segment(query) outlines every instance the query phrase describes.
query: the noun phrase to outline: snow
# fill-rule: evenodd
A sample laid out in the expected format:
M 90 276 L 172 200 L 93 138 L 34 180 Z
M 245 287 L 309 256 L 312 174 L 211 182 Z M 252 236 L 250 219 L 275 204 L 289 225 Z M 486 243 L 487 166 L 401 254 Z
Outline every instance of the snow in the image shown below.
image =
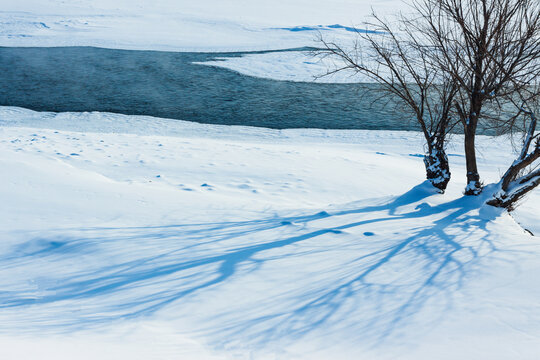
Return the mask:
M 78 0 L 74 1 L 54 0 L 0 0 L 0 46 L 50 47 L 55 46 L 93 46 L 116 49 L 207 52 L 263 51 L 312 47 L 320 47 L 319 37 L 346 45 L 351 44 L 356 37 L 352 27 L 363 28 L 362 22 L 366 20 L 373 10 L 382 15 L 408 8 L 401 1 L 393 0 L 376 1 L 356 0 L 317 1 L 297 0 L 259 0 L 255 1 L 237 0 L 222 1 L 214 0 L 189 1 L 185 0 L 160 0 L 154 1 L 136 0 Z M 324 61 L 302 52 L 286 52 L 282 53 L 257 54 L 206 63 L 210 65 L 223 67 L 248 75 L 279 80 L 300 81 L 313 81 L 315 77 L 325 73 L 328 65 L 333 68 L 331 60 Z M 336 75 L 322 78 L 316 81 L 344 83 L 366 80 L 345 72 Z
M 198 124 L 181 121 L 106 113 L 52 113 L 0 106 L 0 311 L 0 359 L 373 359 L 505 359 L 536 360 L 540 351 L 540 246 L 540 192 L 534 191 L 512 215 L 482 204 L 497 188 L 489 185 L 480 197 L 463 197 L 465 169 L 461 135 L 454 135 L 447 150 L 453 175 L 446 194 L 439 194 L 424 181 L 423 136 L 415 132 L 305 129 L 283 130 Z M 127 49 L 213 52 L 283 49 L 317 46 L 317 34 L 346 43 L 354 37 L 349 27 L 359 25 L 374 5 L 376 12 L 394 12 L 404 7 L 398 1 L 318 0 L 198 0 L 90 0 L 0 0 L 0 46 L 93 46 Z M 287 51 L 220 58 L 203 64 L 227 68 L 247 75 L 289 81 L 311 81 L 334 64 L 305 52 Z M 515 157 L 508 139 L 478 136 L 480 174 L 486 183 L 496 182 Z M 345 73 L 317 80 L 321 82 L 352 82 L 360 80 Z
M 351 70 L 343 71 L 328 75 L 325 75 L 329 70 L 341 67 L 343 64 L 334 59 L 321 57 L 321 56 L 309 51 L 286 51 L 257 54 L 247 54 L 240 57 L 219 57 L 212 61 L 200 62 L 195 62 L 198 64 L 225 68 L 245 75 L 282 81 L 307 82 L 332 83 L 345 83 L 374 82 L 366 76 L 363 76 Z
M 411 132 L 297 129 L 285 130 L 195 124 L 181 121 L 102 113 L 43 113 L 12 107 L 0 107 L 0 196 L 4 206 L 0 207 L 0 359 L 93 359 L 332 359 L 536 359 L 540 349 L 540 241 L 523 230 L 512 217 L 538 235 L 539 194 L 535 191 L 512 216 L 482 203 L 496 188 L 488 186 L 483 197 L 462 197 L 466 172 L 460 136 L 454 136 L 448 151 L 453 178 L 446 193 L 441 195 L 423 181 L 422 134 Z M 494 182 L 512 161 L 511 144 L 502 138 L 478 137 L 480 171 L 484 182 Z
M 331 2 L 319 0 L 259 0 L 255 1 L 237 0 L 222 1 L 216 0 L 156 0 L 152 1 L 144 0 L 26 0 L 22 1 L 0 0 L 0 46 L 66 46 L 81 45 L 128 49 L 187 51 L 237 51 L 293 48 L 314 45 L 315 34 L 320 31 L 340 37 L 352 35 L 347 28 L 360 24 L 373 8 L 382 13 L 393 11 L 402 6 L 400 2 L 389 0 L 375 2 L 364 0 L 336 0 Z
M 156 1 L 98 0 L 94 1 L 30 0 L 20 1 L 0 0 L 0 46 L 93 46 L 118 49 L 207 52 L 226 52 L 320 47 L 319 36 L 348 45 L 356 37 L 351 27 L 362 28 L 362 23 L 369 15 L 373 9 L 384 14 L 405 6 L 394 0 L 380 1 L 375 4 L 368 1 L 341 0 L 337 1 L 275 0 L 247 1 L 243 0 L 223 1 L 212 0 L 196 1 L 178 1 L 164 0 Z M 313 81 L 315 76 L 323 75 L 334 64 L 329 60 L 323 61 L 307 52 L 292 51 L 280 53 L 256 54 L 210 62 L 204 64 L 226 68 L 248 75 L 279 80 L 300 81 Z M 322 78 L 317 82 L 349 83 L 367 80 L 346 72 Z

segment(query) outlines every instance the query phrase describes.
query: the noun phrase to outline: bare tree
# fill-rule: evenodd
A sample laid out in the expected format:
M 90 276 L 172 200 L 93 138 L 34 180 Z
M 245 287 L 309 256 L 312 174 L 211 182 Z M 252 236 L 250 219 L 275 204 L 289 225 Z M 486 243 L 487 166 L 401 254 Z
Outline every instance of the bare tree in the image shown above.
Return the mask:
M 490 113 L 497 112 L 504 100 L 529 86 L 538 74 L 540 51 L 540 2 L 536 0 L 416 0 L 413 6 L 419 16 L 416 21 L 410 23 L 416 31 L 425 35 L 431 45 L 437 48 L 432 59 L 440 69 L 450 75 L 459 89 L 454 101 L 455 109 L 463 126 L 467 174 L 467 184 L 465 195 L 478 195 L 482 189 L 476 159 L 475 138 L 479 122 L 490 117 Z
M 424 158 L 427 179 L 443 193 L 451 177 L 446 150 L 446 137 L 455 124 L 451 115 L 451 110 L 457 90 L 452 78 L 445 72 L 432 65 L 433 49 L 422 42 L 422 38 L 405 26 L 401 26 L 394 30 L 390 23 L 374 14 L 372 22 L 368 24 L 370 31 L 357 31 L 358 38 L 351 49 L 346 49 L 335 42 L 328 42 L 321 37 L 324 48 L 321 54 L 338 60 L 333 68 L 326 75 L 330 75 L 345 70 L 351 70 L 366 76 L 380 85 L 373 90 L 393 95 L 409 112 L 419 125 L 426 140 L 426 152 Z M 396 26 L 406 25 L 408 20 L 402 17 Z
M 520 155 L 501 179 L 501 189 L 490 204 L 511 209 L 520 198 L 538 185 L 538 167 L 534 168 L 538 158 L 537 111 L 538 89 L 537 82 L 540 72 L 540 0 L 413 0 L 411 15 L 398 17 L 397 27 L 374 15 L 374 21 L 366 24 L 374 33 L 358 31 L 358 39 L 352 49 L 345 49 L 336 44 L 323 41 L 325 52 L 342 60 L 342 64 L 329 73 L 350 69 L 364 74 L 382 85 L 383 90 L 396 95 L 414 114 L 426 138 L 428 151 L 425 160 L 428 177 L 437 188 L 444 189 L 450 177 L 444 148 L 447 134 L 454 128 L 456 119 L 463 129 L 467 176 L 466 195 L 479 195 L 483 188 L 477 164 L 475 141 L 479 127 L 491 127 L 512 133 L 521 130 L 525 133 Z M 519 110 L 510 120 L 503 120 L 508 109 L 513 106 Z M 517 118 L 527 118 L 526 126 L 520 129 L 516 125 Z
M 428 152 L 426 159 L 428 174 L 438 160 L 447 167 L 443 156 L 429 156 L 434 148 L 439 155 L 445 153 L 436 144 L 444 141 L 448 124 L 452 129 L 451 114 L 455 113 L 463 128 L 467 175 L 466 195 L 478 195 L 482 190 L 476 157 L 475 139 L 479 125 L 482 121 L 493 122 L 508 99 L 529 86 L 538 74 L 540 54 L 540 2 L 536 0 L 415 0 L 412 6 L 414 17 L 401 17 L 399 23 L 402 27 L 395 31 L 386 22 L 375 16 L 375 22 L 371 24 L 380 34 L 375 35 L 359 32 L 359 37 L 367 43 L 373 52 L 366 62 L 365 51 L 359 50 L 358 41 L 353 51 L 345 50 L 336 44 L 324 42 L 326 50 L 342 59 L 345 65 L 335 70 L 351 69 L 364 73 L 383 85 L 384 89 L 395 94 L 414 112 L 427 140 Z M 439 124 L 446 128 L 442 133 Z

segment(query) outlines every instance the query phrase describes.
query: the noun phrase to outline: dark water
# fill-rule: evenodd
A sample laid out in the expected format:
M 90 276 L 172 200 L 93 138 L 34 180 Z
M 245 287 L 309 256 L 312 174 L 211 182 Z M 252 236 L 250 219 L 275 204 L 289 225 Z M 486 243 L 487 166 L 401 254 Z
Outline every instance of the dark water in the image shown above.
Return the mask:
M 374 92 L 366 91 L 372 85 L 299 83 L 261 79 L 246 76 L 224 69 L 192 64 L 192 62 L 211 60 L 223 56 L 241 56 L 241 53 L 187 53 L 113 50 L 87 47 L 33 48 L 0 48 L 0 105 L 18 106 L 40 111 L 103 111 L 127 114 L 147 115 L 216 124 L 233 124 L 280 128 L 292 128 L 379 129 L 412 130 L 417 128 L 410 116 L 396 110 L 391 101 L 386 107 L 387 99 L 376 99 Z

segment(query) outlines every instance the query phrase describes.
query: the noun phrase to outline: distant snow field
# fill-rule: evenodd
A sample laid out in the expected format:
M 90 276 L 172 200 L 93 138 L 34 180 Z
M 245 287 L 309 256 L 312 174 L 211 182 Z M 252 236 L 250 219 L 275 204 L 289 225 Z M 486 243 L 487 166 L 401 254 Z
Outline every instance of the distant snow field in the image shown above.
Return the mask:
M 381 1 L 351 0 L 322 1 L 318 0 L 259 0 L 255 1 L 235 0 L 224 1 L 214 0 L 193 1 L 189 0 L 158 0 L 154 1 L 140 0 L 75 0 L 71 1 L 55 0 L 26 0 L 22 1 L 0 0 L 0 46 L 95 46 L 112 48 L 179 51 L 243 51 L 293 48 L 316 45 L 315 36 L 319 31 L 333 37 L 351 37 L 350 27 L 358 25 L 370 14 L 372 8 L 384 14 L 403 6 L 400 1 L 392 0 Z
M 278 130 L 197 124 L 179 121 L 102 113 L 40 113 L 18 108 L 0 107 L 0 197 L 4 206 L 0 207 L 0 359 L 337 359 L 536 359 L 540 349 L 540 241 L 523 230 L 509 215 L 482 205 L 482 198 L 463 198 L 464 160 L 457 135 L 449 150 L 454 181 L 442 196 L 423 183 L 422 138 L 419 133 L 382 131 Z M 481 174 L 487 183 L 493 181 L 512 159 L 508 140 L 479 136 Z M 535 191 L 514 216 L 533 232 L 538 231 L 539 195 Z

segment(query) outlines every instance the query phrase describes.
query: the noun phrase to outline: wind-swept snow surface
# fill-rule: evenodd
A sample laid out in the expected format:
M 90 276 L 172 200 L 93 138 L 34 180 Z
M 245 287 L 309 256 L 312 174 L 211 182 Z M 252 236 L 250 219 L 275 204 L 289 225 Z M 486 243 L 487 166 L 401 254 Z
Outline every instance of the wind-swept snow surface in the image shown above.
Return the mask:
M 454 178 L 446 195 L 437 195 L 424 183 L 420 133 L 371 131 L 275 130 L 204 125 L 158 119 L 98 113 L 68 114 L 40 113 L 4 107 L 0 109 L 0 196 L 3 204 L 0 208 L 0 358 L 5 359 L 430 359 L 536 359 L 540 351 L 540 251 L 539 238 L 528 234 L 509 215 L 482 204 L 483 198 L 462 198 L 464 162 L 460 147 L 449 150 Z M 479 136 L 479 146 L 487 151 L 481 163 L 483 177 L 492 182 L 512 158 L 508 141 Z M 532 194 L 516 217 L 532 228 L 538 224 L 538 192 Z

